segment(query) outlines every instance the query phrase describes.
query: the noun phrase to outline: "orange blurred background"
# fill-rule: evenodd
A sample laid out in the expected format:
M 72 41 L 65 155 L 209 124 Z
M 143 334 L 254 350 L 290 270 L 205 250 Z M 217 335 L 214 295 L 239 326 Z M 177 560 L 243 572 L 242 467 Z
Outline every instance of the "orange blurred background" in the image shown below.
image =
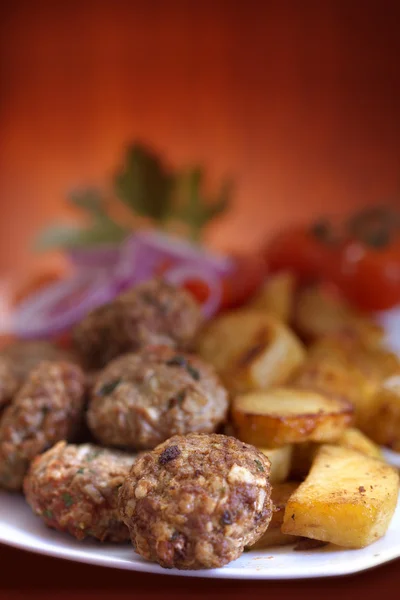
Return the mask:
M 177 165 L 204 162 L 213 182 L 230 173 L 237 185 L 233 210 L 210 230 L 208 238 L 214 246 L 252 248 L 283 223 L 325 213 L 342 213 L 353 207 L 384 200 L 400 203 L 400 71 L 399 2 L 383 0 L 271 0 L 221 1 L 217 0 L 67 1 L 10 0 L 1 2 L 0 15 L 1 86 L 0 91 L 0 275 L 27 273 L 37 261 L 29 246 L 34 232 L 57 217 L 68 216 L 63 201 L 66 191 L 79 184 L 102 183 L 116 166 L 126 142 L 138 138 L 152 144 Z

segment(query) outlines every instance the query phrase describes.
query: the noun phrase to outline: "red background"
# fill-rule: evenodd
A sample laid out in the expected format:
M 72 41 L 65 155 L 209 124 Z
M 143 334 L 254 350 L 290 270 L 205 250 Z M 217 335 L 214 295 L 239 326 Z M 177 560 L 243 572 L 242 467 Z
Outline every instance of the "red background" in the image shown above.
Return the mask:
M 270 231 L 289 219 L 293 220 L 325 212 L 343 212 L 353 206 L 399 196 L 400 96 L 398 2 L 385 0 L 276 0 L 260 1 L 180 0 L 58 1 L 10 0 L 1 3 L 0 28 L 1 83 L 0 108 L 0 270 L 20 271 L 33 263 L 29 242 L 35 230 L 64 212 L 63 194 L 75 184 L 102 182 L 119 159 L 124 143 L 137 137 L 152 143 L 177 165 L 199 160 L 207 165 L 212 180 L 231 173 L 238 184 L 233 211 L 212 229 L 209 238 L 215 245 L 253 247 Z

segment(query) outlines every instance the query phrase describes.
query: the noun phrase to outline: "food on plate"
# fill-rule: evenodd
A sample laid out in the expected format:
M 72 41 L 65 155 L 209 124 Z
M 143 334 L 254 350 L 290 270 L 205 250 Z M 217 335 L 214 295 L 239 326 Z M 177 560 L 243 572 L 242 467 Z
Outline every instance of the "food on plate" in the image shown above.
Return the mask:
M 0 421 L 0 486 L 10 490 L 19 490 L 30 463 L 35 456 L 52 446 L 56 441 L 72 438 L 81 425 L 84 402 L 84 376 L 79 366 L 65 362 L 43 362 L 32 371 L 11 404 L 6 408 Z
M 360 210 L 340 224 L 322 220 L 310 226 L 295 226 L 281 232 L 270 241 L 265 251 L 268 268 L 273 271 L 289 270 L 293 272 L 302 284 L 312 281 L 326 281 L 334 285 L 347 300 L 360 309 L 373 311 L 388 309 L 400 304 L 400 213 L 391 207 L 375 206 Z
M 366 431 L 376 443 L 381 444 L 390 448 L 397 452 L 400 452 L 400 376 L 393 376 L 384 381 L 376 393 L 374 400 L 374 405 L 371 417 L 366 425 Z
M 163 344 L 182 349 L 190 347 L 202 321 L 199 306 L 188 292 L 177 288 L 160 279 L 147 281 L 120 295 L 113 301 L 90 312 L 74 329 L 74 340 L 76 348 L 88 369 L 95 369 L 103 367 L 114 358 L 122 354 L 135 351 L 147 345 Z
M 293 448 L 291 444 L 277 448 L 259 448 L 260 451 L 267 456 L 270 462 L 270 482 L 273 484 L 284 482 L 288 477 L 291 467 Z
M 309 365 L 318 365 L 314 371 L 308 369 L 308 376 L 306 366 L 298 371 L 296 385 L 308 385 L 329 394 L 341 395 L 351 401 L 355 409 L 355 422 L 359 428 L 368 433 L 376 411 L 376 407 L 379 402 L 379 392 L 386 382 L 400 376 L 400 361 L 396 355 L 385 348 L 368 346 L 359 342 L 335 337 L 325 337 L 315 343 L 310 350 Z M 314 383 L 311 385 L 314 374 Z
M 13 368 L 12 361 L 6 357 L 0 355 L 0 415 L 2 409 L 9 404 L 20 386 L 18 377 L 16 375 Z
M 73 356 L 69 353 L 46 341 L 15 341 L 1 350 L 0 355 L 0 409 L 10 403 L 14 396 L 18 390 L 26 380 L 31 370 L 37 366 L 44 360 L 73 360 Z
M 111 450 L 90 444 L 76 445 L 68 444 L 64 441 L 60 441 L 52 448 L 34 459 L 24 481 L 24 491 L 27 501 L 36 515 L 40 516 L 48 527 L 67 532 L 81 541 L 86 537 L 94 537 L 101 541 L 122 542 L 129 540 L 129 531 L 118 516 L 118 491 L 127 476 L 134 461 L 134 456 L 117 450 Z
M 212 432 L 227 419 L 228 403 L 227 393 L 212 368 L 201 359 L 195 356 L 177 351 L 167 346 L 158 346 L 122 356 L 114 360 L 101 372 L 92 390 L 88 413 L 88 424 L 95 438 L 106 445 L 140 449 L 151 449 L 175 434 L 185 434 L 191 432 Z
M 283 522 L 286 505 L 289 499 L 299 485 L 299 483 L 290 481 L 283 483 L 275 483 L 272 488 L 271 497 L 274 507 L 273 514 L 268 528 L 258 541 L 249 549 L 256 550 L 277 546 L 281 546 L 295 543 L 299 539 L 298 536 L 289 535 L 282 532 L 281 529 Z
M 253 299 L 250 304 L 252 308 L 261 310 L 274 316 L 287 324 L 292 316 L 295 288 L 295 278 L 292 272 L 279 272 L 281 273 L 272 274 L 266 279 L 260 290 Z
M 383 341 L 383 329 L 369 317 L 352 309 L 340 296 L 320 286 L 309 286 L 299 290 L 296 296 L 293 317 L 293 325 L 296 332 L 307 341 L 312 341 L 324 336 L 333 334 L 340 335 L 346 338 L 358 340 L 369 345 L 377 345 Z
M 302 363 L 305 358 L 305 350 L 301 343 L 288 327 L 273 317 L 259 310 L 249 309 L 242 309 L 219 316 L 209 323 L 200 336 L 198 344 L 198 351 L 201 356 L 215 367 L 229 391 L 236 393 L 267 388 L 284 383 Z
M 328 397 L 340 400 L 346 400 L 352 404 L 355 409 L 355 420 L 358 426 L 368 418 L 374 402 L 373 396 L 377 385 L 362 374 L 347 358 L 338 356 L 328 350 L 321 354 L 319 348 L 312 348 L 306 360 L 296 372 L 290 381 L 290 385 L 298 389 L 314 391 Z
M 344 430 L 334 444 L 357 451 L 372 458 L 383 459 L 380 447 L 359 430 L 355 428 L 349 428 Z
M 235 397 L 232 406 L 232 418 L 237 435 L 242 440 L 260 447 L 274 448 L 288 444 L 310 441 L 334 441 L 340 434 L 352 421 L 353 410 L 351 405 L 347 402 L 321 395 L 315 392 L 291 388 L 276 388 L 267 391 L 251 392 Z
M 399 485 L 399 476 L 397 471 L 382 461 L 340 446 L 324 445 L 319 449 L 307 478 L 290 497 L 286 506 L 282 529 L 283 533 L 311 538 L 351 548 L 361 548 L 370 544 L 385 534 L 394 513 L 398 497 Z
M 383 460 L 381 449 L 370 439 L 358 429 L 349 427 L 343 431 L 337 439 L 333 443 L 337 445 L 357 451 L 367 456 Z M 314 459 L 322 443 L 314 442 L 304 442 L 306 443 L 297 444 L 293 446 L 291 469 L 291 477 L 302 479 L 308 474 Z
M 77 357 L 71 351 L 67 351 L 48 341 L 44 340 L 17 340 L 3 348 L 0 355 L 6 357 L 12 361 L 15 372 L 22 383 L 30 373 L 32 369 L 38 366 L 42 361 L 58 361 L 77 362 Z
M 186 436 L 175 436 L 137 459 L 120 490 L 119 505 L 121 516 L 129 529 L 134 548 L 144 558 L 155 561 L 165 568 L 194 569 L 220 567 L 239 557 L 245 547 L 254 544 L 265 531 L 272 517 L 271 487 L 269 481 L 270 464 L 266 456 L 253 447 L 227 436 L 215 434 L 190 434 Z

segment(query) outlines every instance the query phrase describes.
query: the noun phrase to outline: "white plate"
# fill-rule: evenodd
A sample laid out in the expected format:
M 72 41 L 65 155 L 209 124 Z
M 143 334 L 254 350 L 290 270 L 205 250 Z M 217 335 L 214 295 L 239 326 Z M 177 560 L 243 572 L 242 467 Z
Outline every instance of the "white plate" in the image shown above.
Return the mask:
M 400 557 L 400 500 L 388 531 L 385 537 L 366 548 L 359 550 L 345 550 L 330 546 L 310 551 L 293 552 L 291 546 L 244 553 L 239 559 L 220 569 L 197 571 L 166 570 L 157 565 L 144 560 L 133 551 L 129 544 L 123 545 L 100 544 L 93 541 L 78 542 L 67 535 L 47 529 L 40 519 L 34 516 L 22 496 L 0 492 L 0 542 L 12 546 L 37 553 L 97 565 L 160 574 L 217 578 L 260 579 L 288 579 L 335 576 L 349 574 L 371 568 L 394 559 Z M 400 466 L 400 454 L 388 453 L 392 462 Z
M 291 579 L 336 576 L 351 574 L 374 567 L 400 557 L 400 500 L 388 531 L 384 537 L 366 548 L 359 550 L 344 550 L 331 545 L 310 551 L 294 552 L 291 546 L 244 553 L 239 559 L 220 569 L 193 571 L 168 570 L 144 560 L 132 550 L 129 544 L 125 545 L 102 544 L 86 540 L 80 543 L 67 535 L 47 529 L 39 518 L 35 517 L 22 496 L 15 495 L 0 491 L 0 542 L 12 546 L 37 553 L 80 562 L 103 566 L 151 573 L 214 578 L 261 579 Z M 400 352 L 400 309 L 386 313 L 381 320 L 388 333 L 387 341 L 394 350 Z M 390 451 L 385 451 L 388 461 L 400 469 L 400 455 Z

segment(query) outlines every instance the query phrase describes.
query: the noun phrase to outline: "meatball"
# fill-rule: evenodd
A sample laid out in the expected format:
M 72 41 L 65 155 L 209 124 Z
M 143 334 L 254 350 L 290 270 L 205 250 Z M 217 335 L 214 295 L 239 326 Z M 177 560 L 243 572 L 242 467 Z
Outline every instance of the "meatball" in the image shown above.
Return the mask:
M 16 491 L 21 488 L 23 479 L 31 461 L 35 456 L 53 445 L 57 441 L 70 438 L 80 427 L 84 405 L 84 376 L 80 368 L 76 365 L 64 362 L 43 362 L 33 370 L 13 401 L 5 410 L 0 422 L 0 487 Z
M 194 299 L 184 290 L 176 288 L 161 280 L 150 280 L 119 296 L 115 300 L 92 311 L 74 329 L 74 339 L 76 347 L 88 369 L 100 368 L 119 355 L 137 350 L 147 345 L 163 344 L 182 349 L 188 349 L 201 324 L 200 310 Z
M 117 504 L 119 488 L 128 474 L 134 460 L 133 456 L 120 451 L 101 448 L 92 444 L 76 445 L 67 445 L 65 441 L 61 441 L 45 453 L 35 458 L 24 481 L 24 493 L 29 504 L 36 515 L 40 516 L 48 527 L 69 533 L 80 540 L 88 536 L 96 538 L 101 541 L 122 542 L 129 540 L 129 531 L 119 517 Z
M 172 349 L 166 346 L 148 348 L 138 353 L 124 355 L 116 359 L 106 367 L 97 380 L 92 393 L 88 411 L 88 421 L 89 427 L 95 438 L 105 445 L 142 449 L 151 449 L 173 435 L 194 432 L 213 432 L 226 418 L 228 407 L 227 393 L 220 383 L 213 369 L 197 357 L 186 354 L 178 354 Z
M 20 386 L 19 380 L 14 371 L 12 361 L 6 357 L 0 355 L 0 413 L 4 407 L 9 404 Z
M 155 561 L 165 568 L 196 569 L 220 567 L 239 557 L 245 546 L 254 544 L 266 530 L 272 515 L 271 487 L 269 481 L 270 464 L 268 459 L 255 448 L 232 437 L 215 434 L 190 434 L 186 436 L 175 436 L 137 459 L 119 492 L 119 507 L 121 516 L 128 527 L 134 548 L 144 558 Z
M 73 360 L 72 355 L 66 351 L 61 349 L 47 341 L 17 341 L 5 347 L 0 353 L 0 409 L 11 402 L 14 396 L 27 378 L 31 370 L 39 365 L 41 361 L 48 360 L 56 361 L 65 360 Z

